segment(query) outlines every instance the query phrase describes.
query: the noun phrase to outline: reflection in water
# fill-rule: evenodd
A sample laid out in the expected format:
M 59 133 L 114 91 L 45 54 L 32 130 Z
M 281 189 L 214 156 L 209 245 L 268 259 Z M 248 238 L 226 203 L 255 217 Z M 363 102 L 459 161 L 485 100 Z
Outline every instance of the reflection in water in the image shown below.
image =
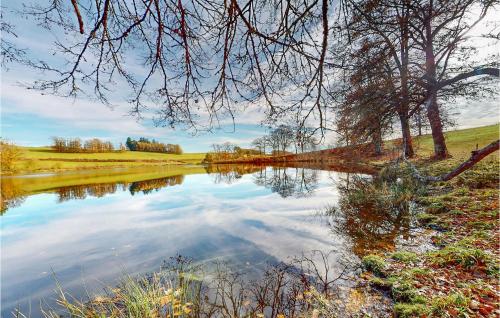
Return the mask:
M 182 184 L 184 177 L 183 175 L 176 175 L 178 176 L 173 176 L 148 180 L 139 181 L 128 183 L 127 182 L 113 183 L 88 184 L 72 186 L 68 186 L 57 188 L 55 192 L 58 194 L 58 202 L 62 202 L 77 199 L 84 199 L 88 196 L 93 197 L 103 197 L 107 194 L 112 194 L 116 192 L 119 186 L 124 190 L 128 189 L 131 195 L 141 192 L 144 194 L 149 194 L 155 190 L 157 191 L 164 187 L 172 186 Z
M 203 262 L 221 258 L 248 276 L 266 275 L 267 264 L 290 264 L 290 258 L 311 251 L 335 251 L 328 255 L 333 277 L 343 271 L 341 255 L 353 261 L 374 249 L 391 249 L 399 238 L 410 236 L 409 202 L 403 199 L 405 191 L 374 178 L 335 172 L 329 172 L 301 167 L 270 167 L 246 165 L 215 165 L 206 167 L 171 168 L 162 171 L 152 170 L 98 172 L 89 176 L 74 174 L 2 179 L 2 208 L 15 206 L 30 194 L 44 194 L 26 199 L 25 204 L 2 216 L 2 287 L 6 292 L 2 293 L 4 315 L 17 301 L 51 296 L 54 285 L 50 272 L 52 267 L 67 288 L 78 293 L 82 284 L 81 277 L 108 282 L 126 272 L 141 273 L 153 271 L 166 257 L 179 253 Z M 311 216 L 329 204 L 336 205 L 327 212 L 328 227 Z M 295 275 L 307 272 L 305 265 L 292 260 L 294 267 L 287 267 L 287 273 Z M 310 265 L 323 258 L 324 254 L 310 255 Z M 97 197 L 102 199 L 75 203 L 70 200 Z M 60 204 L 54 205 L 54 194 Z M 256 285 L 245 280 L 245 284 Z M 320 281 L 314 283 L 330 285 Z
M 130 184 L 129 191 L 133 195 L 138 192 L 142 192 L 144 194 L 150 194 L 153 190 L 157 191 L 164 187 L 179 185 L 184 181 L 184 175 L 178 175 L 162 178 L 133 182 Z
M 254 174 L 254 183 L 259 186 L 262 186 L 268 189 L 284 198 L 293 196 L 296 197 L 304 197 L 309 195 L 318 187 L 318 170 L 313 170 L 306 167 L 296 167 L 274 166 L 270 168 L 263 165 L 213 165 L 207 166 L 207 172 L 212 175 L 215 184 L 223 183 L 232 184 L 246 174 Z
M 362 257 L 374 251 L 381 250 L 393 250 L 398 239 L 408 240 L 411 235 L 411 228 L 410 201 L 404 199 L 404 192 L 394 188 L 379 179 L 348 175 L 337 183 L 340 196 L 337 206 L 328 208 L 326 214 L 331 217 L 329 222 L 333 232 L 350 240 L 353 254 Z
M 271 189 L 273 192 L 277 193 L 284 198 L 292 196 L 299 197 L 309 196 L 318 186 L 318 174 L 317 170 L 311 170 L 304 168 L 273 167 L 271 171 L 264 169 L 260 170 L 260 172 L 254 176 L 255 184 Z
M 215 184 L 223 183 L 230 184 L 241 178 L 244 174 L 249 174 L 261 171 L 267 167 L 259 165 L 241 165 L 225 164 L 223 165 L 210 165 L 206 167 L 206 171 L 213 176 L 213 180 Z
M 7 316 L 16 304 L 37 304 L 40 298 L 52 302 L 54 283 L 51 270 L 55 272 L 64 289 L 77 298 L 84 294 L 83 285 L 91 293 L 101 289 L 101 281 L 114 286 L 114 280 L 124 273 L 139 274 L 155 271 L 164 259 L 179 253 L 203 263 L 221 259 L 242 272 L 250 279 L 257 279 L 269 264 L 288 263 L 292 257 L 311 250 L 336 251 L 331 260 L 336 261 L 344 246 L 342 238 L 333 238 L 329 228 L 311 218 L 311 214 L 331 202 L 336 190 L 331 184 L 327 172 L 313 172 L 300 169 L 268 168 L 247 166 L 233 169 L 213 166 L 210 171 L 220 171 L 219 184 L 213 182 L 216 175 L 207 175 L 205 168 L 196 167 L 196 173 L 184 178 L 179 176 L 179 168 L 161 171 L 144 169 L 135 173 L 104 171 L 92 173 L 68 173 L 59 175 L 12 178 L 12 186 L 34 195 L 27 198 L 24 204 L 11 210 L 2 216 L 2 231 L 0 235 L 2 242 L 2 316 Z M 290 196 L 292 193 L 308 193 L 307 189 L 314 189 L 314 200 L 305 195 Z M 338 266 L 332 265 L 332 276 L 338 272 Z M 317 174 L 317 185 L 311 182 Z M 145 190 L 149 195 L 136 195 Z M 168 187 L 181 182 L 182 186 Z M 84 197 L 88 200 L 69 200 Z M 256 185 L 256 181 L 263 182 L 263 186 Z
M 84 184 L 56 187 L 55 189 L 49 188 L 46 192 L 55 192 L 58 196 L 58 202 L 60 203 L 72 200 L 82 200 L 91 197 L 101 198 L 108 194 L 114 194 L 118 189 L 127 190 L 133 195 L 140 192 L 144 194 L 149 194 L 155 190 L 157 191 L 164 187 L 178 185 L 182 184 L 185 175 L 176 175 L 166 177 L 151 179 L 129 182 L 115 181 L 117 182 L 95 183 Z M 34 194 L 38 192 L 30 192 L 23 187 L 26 182 L 19 182 L 19 179 L 13 178 L 6 178 L 1 180 L 1 186 L 0 190 L 1 198 L 1 214 L 5 213 L 10 208 L 17 207 L 23 203 L 28 195 Z
M 105 183 L 101 184 L 91 184 L 72 186 L 61 187 L 55 190 L 58 195 L 58 203 L 64 202 L 69 200 L 80 199 L 84 199 L 88 196 L 95 197 L 103 197 L 107 194 L 111 194 L 116 192 L 117 188 L 117 184 L 113 183 Z
M 26 195 L 25 191 L 23 191 L 18 187 L 14 184 L 12 179 L 1 178 L 0 195 L 0 215 L 3 215 L 9 208 L 13 208 L 19 206 L 25 201 Z
M 157 191 L 164 187 L 183 184 L 184 174 L 177 174 L 166 177 L 142 179 L 141 174 L 130 181 L 122 181 L 119 174 L 110 176 L 105 172 L 89 178 L 85 184 L 53 186 L 52 183 L 57 184 L 63 178 L 69 175 L 53 175 L 29 178 L 25 177 L 1 178 L 1 210 L 2 214 L 11 207 L 19 206 L 24 200 L 27 195 L 45 192 L 56 192 L 58 196 L 58 202 L 64 202 L 69 200 L 84 199 L 88 197 L 103 197 L 107 194 L 115 193 L 120 187 L 124 190 L 128 188 L 129 192 L 133 195 L 139 192 L 148 194 L 155 190 Z M 213 182 L 217 184 L 221 183 L 232 184 L 246 174 L 254 174 L 254 181 L 256 185 L 262 186 L 268 189 L 284 198 L 291 197 L 304 197 L 310 195 L 318 186 L 318 166 L 313 169 L 306 167 L 295 167 L 275 166 L 270 169 L 262 165 L 226 165 L 211 165 L 197 170 L 197 173 L 205 172 L 213 176 Z M 43 184 L 40 189 L 27 186 L 34 179 Z M 113 182 L 96 182 L 104 177 L 110 177 Z

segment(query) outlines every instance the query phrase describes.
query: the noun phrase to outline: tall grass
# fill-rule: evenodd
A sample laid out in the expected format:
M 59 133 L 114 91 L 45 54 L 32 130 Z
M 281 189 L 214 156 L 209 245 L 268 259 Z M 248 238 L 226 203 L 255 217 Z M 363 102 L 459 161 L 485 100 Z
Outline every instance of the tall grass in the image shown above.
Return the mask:
M 87 300 L 78 299 L 68 294 L 56 280 L 57 299 L 55 308 L 44 306 L 41 311 L 44 318 L 58 318 L 62 317 L 81 318 L 101 318 L 105 317 L 116 318 L 146 317 L 151 318 L 218 317 L 230 318 L 243 317 L 269 317 L 273 318 L 296 317 L 334 317 L 345 309 L 331 299 L 340 295 L 335 292 L 334 282 L 345 275 L 345 270 L 338 276 L 328 272 L 330 268 L 326 263 L 315 262 L 311 261 L 315 256 L 327 263 L 329 254 L 316 252 L 287 264 L 269 265 L 259 280 L 249 281 L 241 270 L 229 268 L 226 264 L 217 262 L 209 275 L 203 275 L 205 268 L 193 265 L 191 261 L 181 257 L 175 258 L 158 272 L 138 277 L 126 275 L 116 287 L 106 287 L 103 294 L 89 296 Z M 15 317 L 24 318 L 31 318 L 29 314 L 18 312 Z M 327 272 L 319 272 L 320 268 L 326 268 Z

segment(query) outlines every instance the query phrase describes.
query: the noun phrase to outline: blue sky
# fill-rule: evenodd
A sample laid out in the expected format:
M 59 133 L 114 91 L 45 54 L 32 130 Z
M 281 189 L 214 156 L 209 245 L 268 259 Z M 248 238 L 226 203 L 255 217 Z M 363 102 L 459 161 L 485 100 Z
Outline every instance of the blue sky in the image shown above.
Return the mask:
M 1 90 L 1 136 L 18 144 L 28 146 L 50 145 L 52 136 L 91 138 L 96 137 L 111 141 L 117 145 L 129 136 L 137 138 L 143 136 L 156 139 L 164 142 L 179 143 L 188 152 L 209 150 L 211 144 L 229 141 L 247 147 L 252 140 L 264 134 L 267 130 L 259 124 L 264 118 L 264 108 L 254 104 L 236 114 L 235 127 L 231 121 L 224 119 L 220 127 L 212 133 L 199 133 L 195 135 L 190 131 L 153 126 L 152 119 L 147 117 L 143 120 L 137 121 L 132 117 L 127 115 L 131 108 L 123 96 L 114 96 L 112 109 L 92 99 L 80 96 L 76 99 L 57 97 L 26 89 L 26 84 L 46 75 L 15 64 L 9 64 L 6 69 L 2 67 Z M 28 48 L 34 57 L 43 59 L 52 57 L 52 44 L 59 36 L 37 26 L 31 21 L 22 18 L 9 12 L 19 7 L 19 2 L 8 0 L 2 2 L 5 18 L 16 26 L 17 38 L 12 39 L 19 47 Z M 499 105 L 496 99 L 490 100 L 456 101 L 453 112 L 458 114 L 456 120 L 459 128 L 471 127 L 499 123 Z M 335 138 L 333 134 L 327 136 L 325 144 L 331 144 Z M 117 92 L 126 96 L 127 90 L 117 85 Z M 482 47 L 481 53 L 490 52 L 496 48 Z

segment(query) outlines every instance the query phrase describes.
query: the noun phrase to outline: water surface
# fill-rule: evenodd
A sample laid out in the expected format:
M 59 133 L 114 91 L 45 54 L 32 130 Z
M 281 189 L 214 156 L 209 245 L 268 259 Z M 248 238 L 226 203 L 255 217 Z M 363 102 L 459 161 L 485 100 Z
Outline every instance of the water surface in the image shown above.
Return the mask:
M 77 297 L 84 295 L 85 288 L 90 292 L 102 289 L 103 285 L 116 283 L 118 278 L 124 274 L 147 273 L 157 270 L 163 261 L 178 254 L 193 258 L 195 262 L 208 263 L 214 260 L 222 260 L 256 278 L 267 264 L 287 262 L 294 257 L 313 250 L 334 251 L 334 257 L 359 258 L 363 246 L 372 239 L 362 232 L 364 224 L 378 236 L 377 240 L 391 243 L 408 228 L 400 222 L 395 225 L 386 219 L 370 221 L 371 217 L 361 215 L 339 222 L 319 216 L 318 212 L 339 202 L 339 187 L 345 187 L 354 174 L 341 172 L 302 168 L 231 166 L 205 167 L 188 166 L 158 169 L 108 170 L 22 177 L 2 178 L 2 199 L 3 207 L 1 240 L 2 248 L 2 316 L 6 317 L 18 304 L 24 309 L 31 302 L 32 307 L 37 308 L 41 299 L 53 305 L 55 283 L 53 272 L 64 288 Z

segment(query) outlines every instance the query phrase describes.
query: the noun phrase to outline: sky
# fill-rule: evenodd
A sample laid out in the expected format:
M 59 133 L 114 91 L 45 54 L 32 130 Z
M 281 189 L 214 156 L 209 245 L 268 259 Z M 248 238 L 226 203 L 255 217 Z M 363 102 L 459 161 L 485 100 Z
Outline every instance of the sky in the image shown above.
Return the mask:
M 234 123 L 230 120 L 223 120 L 220 126 L 210 133 L 187 131 L 179 128 L 155 127 L 151 118 L 146 117 L 142 120 L 137 120 L 128 114 L 131 108 L 124 98 L 114 98 L 111 108 L 89 97 L 65 98 L 52 95 L 42 94 L 38 91 L 26 89 L 27 84 L 45 75 L 15 64 L 9 64 L 2 68 L 1 81 L 1 134 L 3 138 L 24 146 L 37 146 L 50 145 L 52 136 L 69 137 L 79 137 L 85 139 L 96 137 L 111 141 L 116 145 L 130 137 L 135 138 L 144 137 L 153 138 L 162 142 L 180 144 L 186 152 L 203 152 L 209 150 L 212 144 L 229 141 L 244 147 L 249 146 L 252 140 L 266 133 L 266 128 L 260 124 L 264 118 L 262 107 L 251 105 L 237 114 Z M 18 37 L 14 40 L 19 47 L 28 48 L 36 57 L 50 58 L 52 44 L 58 36 L 41 29 L 32 22 L 8 12 L 20 5 L 17 1 L 8 0 L 2 2 L 2 6 L 7 8 L 5 18 L 10 20 L 17 28 Z M 500 114 L 498 100 L 458 100 L 454 108 L 456 115 L 457 128 L 465 128 L 498 123 Z M 324 144 L 333 144 L 335 135 L 329 134 Z M 481 52 L 489 51 L 493 48 L 482 48 Z M 43 40 L 39 37 L 43 34 Z

